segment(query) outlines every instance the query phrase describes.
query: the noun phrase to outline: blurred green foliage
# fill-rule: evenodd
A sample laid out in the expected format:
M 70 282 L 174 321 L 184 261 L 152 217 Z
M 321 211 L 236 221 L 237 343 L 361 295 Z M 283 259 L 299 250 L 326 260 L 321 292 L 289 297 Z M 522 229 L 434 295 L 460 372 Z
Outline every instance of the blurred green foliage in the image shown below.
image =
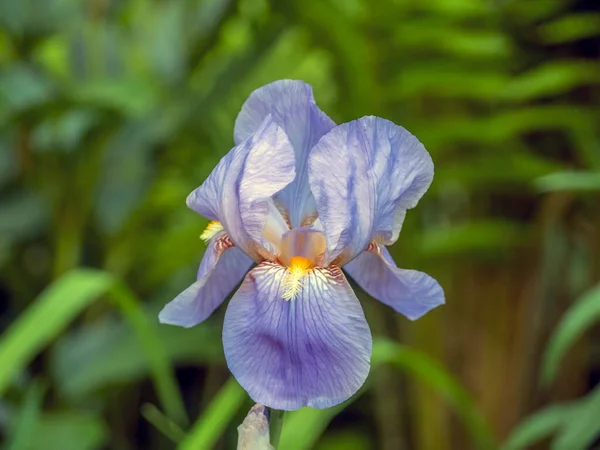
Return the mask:
M 594 327 L 600 318 L 600 14 L 594 0 L 431 0 L 426 2 L 345 0 L 0 0 L 0 396 L 0 443 L 6 450 L 103 449 L 235 448 L 236 431 L 251 403 L 224 367 L 220 335 L 222 308 L 207 322 L 190 330 L 158 325 L 157 311 L 192 281 L 204 247 L 198 237 L 207 222 L 185 208 L 186 194 L 199 185 L 232 145 L 233 122 L 242 103 L 253 89 L 279 78 L 303 79 L 313 85 L 318 104 L 338 123 L 371 114 L 386 117 L 415 133 L 431 153 L 436 165 L 435 183 L 418 207 L 409 214 L 398 244 L 391 250 L 400 266 L 427 270 L 444 285 L 448 304 L 413 324 L 360 294 L 376 338 L 372 374 L 361 394 L 336 408 L 320 411 L 305 409 L 287 415 L 279 448 L 418 450 L 550 448 L 560 450 L 594 449 L 600 434 L 600 341 Z

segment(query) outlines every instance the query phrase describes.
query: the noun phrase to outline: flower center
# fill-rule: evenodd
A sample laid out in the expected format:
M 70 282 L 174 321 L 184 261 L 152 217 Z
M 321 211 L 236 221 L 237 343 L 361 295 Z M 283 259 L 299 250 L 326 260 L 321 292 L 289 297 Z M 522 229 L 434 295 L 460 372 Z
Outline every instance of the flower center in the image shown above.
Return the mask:
M 200 237 L 204 242 L 208 242 L 211 239 L 219 232 L 223 230 L 223 227 L 220 222 L 216 221 L 211 221 L 203 232 L 200 236 Z
M 297 228 L 289 231 L 282 237 L 279 249 L 280 253 L 278 256 L 279 263 L 287 268 L 283 281 L 284 290 L 282 296 L 284 300 L 288 301 L 293 300 L 301 293 L 306 275 L 310 273 L 314 267 L 319 266 L 322 261 L 326 246 L 326 242 L 323 233 L 306 228 Z
M 306 258 L 299 256 L 291 257 L 291 262 L 284 277 L 283 283 L 284 285 L 284 292 L 282 296 L 284 300 L 289 301 L 294 299 L 301 292 L 303 285 L 303 278 L 312 270 L 313 264 Z
M 308 261 L 313 266 L 317 266 L 321 264 L 324 253 L 326 249 L 326 242 L 324 234 L 321 232 L 306 228 L 297 228 L 289 231 L 282 236 L 279 248 L 279 253 L 278 258 L 281 264 L 289 268 L 293 265 L 294 258 L 301 258 Z

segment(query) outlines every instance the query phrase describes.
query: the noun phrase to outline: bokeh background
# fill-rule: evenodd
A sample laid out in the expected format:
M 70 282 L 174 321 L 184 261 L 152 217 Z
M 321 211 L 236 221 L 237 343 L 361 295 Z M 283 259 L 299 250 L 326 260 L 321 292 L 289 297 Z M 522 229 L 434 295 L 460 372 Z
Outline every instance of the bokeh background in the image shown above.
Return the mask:
M 596 0 L 381 0 L 0 0 L 0 443 L 9 450 L 234 449 L 237 429 L 252 403 L 230 376 L 223 359 L 220 332 L 224 307 L 203 325 L 187 330 L 157 324 L 157 311 L 193 280 L 205 246 L 198 237 L 208 222 L 185 207 L 185 199 L 231 147 L 235 116 L 251 90 L 279 78 L 303 79 L 313 85 L 318 105 L 339 124 L 371 113 L 390 119 L 417 135 L 435 159 L 436 175 L 431 189 L 408 217 L 398 242 L 391 251 L 399 265 L 432 273 L 445 288 L 448 303 L 413 323 L 358 291 L 376 338 L 372 371 L 365 389 L 348 403 L 326 411 L 305 410 L 287 415 L 280 449 L 435 450 L 551 448 L 561 450 L 600 448 L 594 441 L 600 431 L 600 334 L 594 326 L 600 319 L 600 15 Z

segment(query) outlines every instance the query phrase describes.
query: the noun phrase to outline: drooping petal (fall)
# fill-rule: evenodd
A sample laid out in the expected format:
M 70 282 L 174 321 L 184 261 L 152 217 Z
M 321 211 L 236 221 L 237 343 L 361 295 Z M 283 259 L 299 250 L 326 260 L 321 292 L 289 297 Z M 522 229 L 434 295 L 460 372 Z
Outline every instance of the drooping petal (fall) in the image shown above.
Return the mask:
M 394 243 L 399 234 L 406 210 L 414 207 L 430 185 L 433 177 L 433 164 L 430 156 L 421 143 L 405 129 L 381 118 L 369 116 L 336 127 L 323 137 L 313 149 L 309 157 L 309 178 L 311 189 L 315 197 L 319 216 L 327 238 L 328 252 L 326 256 L 326 264 L 341 256 L 340 264 L 347 262 L 364 250 L 370 241 L 376 237 L 384 244 Z
M 275 122 L 284 129 L 294 149 L 296 165 L 297 178 L 277 195 L 277 200 L 289 211 L 289 219 L 292 227 L 301 226 L 306 218 L 314 218 L 316 214 L 315 202 L 309 187 L 307 175 L 308 156 L 310 151 L 320 138 L 334 127 L 335 123 L 323 112 L 317 106 L 314 99 L 311 86 L 301 81 L 293 80 L 279 80 L 255 90 L 244 104 L 236 120 L 234 132 L 234 139 L 236 143 L 242 142 L 254 133 L 268 114 L 272 115 Z
M 369 251 L 365 251 L 343 267 L 345 271 L 370 295 L 412 320 L 416 320 L 432 309 L 444 303 L 444 294 L 443 290 L 436 280 L 425 273 L 413 270 L 401 269 L 397 267 L 387 249 L 383 246 L 371 245 Z
M 263 262 L 250 271 L 228 306 L 224 322 L 223 337 L 224 351 L 229 368 L 238 381 L 255 401 L 275 409 L 292 410 L 305 406 L 325 408 L 338 404 L 350 397 L 363 385 L 369 371 L 372 342 L 370 331 L 360 304 L 339 267 L 314 268 L 305 275 L 301 292 L 293 300 L 287 301 L 281 298 L 285 288 L 286 268 L 272 262 Z
M 293 149 L 283 129 L 276 124 L 271 115 L 267 115 L 254 133 L 229 152 L 219 163 L 203 184 L 188 196 L 187 203 L 192 210 L 212 220 L 220 222 L 236 246 L 257 261 L 261 260 L 256 248 L 264 246 L 263 235 L 264 228 L 271 210 L 271 197 L 290 183 L 295 178 L 295 162 Z
M 221 232 L 211 240 L 199 268 L 197 281 L 190 286 L 164 307 L 159 315 L 160 322 L 185 327 L 191 327 L 200 323 L 210 316 L 215 309 L 224 301 L 227 296 L 246 274 L 252 264 L 252 260 L 245 255 L 242 251 L 232 245 L 225 233 Z

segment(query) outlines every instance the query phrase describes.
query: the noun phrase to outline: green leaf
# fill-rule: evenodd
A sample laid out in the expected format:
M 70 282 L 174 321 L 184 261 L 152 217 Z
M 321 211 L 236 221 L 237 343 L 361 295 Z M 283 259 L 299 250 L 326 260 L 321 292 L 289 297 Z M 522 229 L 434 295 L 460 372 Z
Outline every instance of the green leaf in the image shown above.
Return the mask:
M 6 105 L 8 109 L 17 112 L 39 105 L 49 100 L 53 93 L 53 87 L 48 80 L 25 65 L 15 64 L 5 71 L 0 76 L 0 106 Z
M 0 397 L 4 392 L 13 377 L 43 348 L 61 332 L 77 315 L 110 287 L 112 283 L 112 279 L 108 274 L 84 269 L 69 273 L 48 287 L 40 296 L 7 330 L 0 341 Z
M 579 337 L 581 337 L 586 330 L 600 320 L 600 283 L 578 299 L 574 305 L 572 305 L 562 318 L 559 324 L 551 336 L 547 347 L 543 357 L 541 375 L 542 383 L 547 384 L 551 382 L 555 377 L 559 367 L 560 362 L 567 351 Z
M 355 116 L 366 108 L 372 109 L 375 100 L 379 95 L 380 85 L 376 83 L 376 79 L 373 65 L 363 63 L 369 59 L 370 52 L 369 43 L 360 33 L 360 27 L 357 21 L 343 13 L 333 2 L 315 2 L 293 1 L 284 6 L 279 2 L 279 8 L 291 21 L 298 21 L 312 30 L 313 39 L 320 42 L 321 46 L 333 54 L 337 55 L 336 62 L 339 66 L 340 83 L 344 88 L 345 95 L 339 99 L 342 103 L 347 115 Z
M 164 435 L 174 442 L 177 443 L 185 438 L 185 432 L 175 423 L 163 414 L 155 405 L 146 403 L 142 406 L 140 411 L 143 417 Z
M 600 386 L 598 386 L 588 395 L 578 402 L 576 409 L 569 414 L 563 427 L 554 440 L 551 449 L 554 450 L 584 450 L 589 449 L 594 442 L 596 437 L 600 435 Z
M 2 136 L 0 136 L 0 189 L 17 175 L 17 169 L 18 169 L 15 152 L 10 141 Z
M 157 87 L 151 82 L 139 79 L 121 79 L 117 80 L 107 79 L 101 79 L 75 85 L 70 88 L 69 94 L 73 100 L 80 102 L 89 103 L 93 106 L 114 109 L 127 116 L 140 117 L 149 112 L 157 105 L 159 93 Z
M 368 433 L 363 430 L 347 429 L 347 430 L 331 432 L 324 436 L 323 437 L 315 448 L 315 450 L 371 450 L 375 449 L 375 443 L 372 437 Z
M 86 134 L 98 120 L 97 114 L 93 110 L 85 109 L 72 109 L 63 114 L 51 117 L 41 122 L 38 127 L 34 130 L 32 138 L 33 144 L 36 150 L 41 151 L 48 151 L 57 150 L 72 151 L 77 148 Z
M 35 450 L 39 449 L 48 450 L 98 450 L 104 448 L 108 444 L 109 432 L 108 428 L 100 418 L 90 413 L 83 411 L 66 411 L 49 414 L 45 414 L 38 423 L 33 438 L 33 442 L 27 450 Z
M 268 410 L 269 418 L 269 433 L 270 443 L 275 449 L 279 447 L 279 445 L 282 429 L 284 422 L 286 411 L 269 408 Z
M 48 224 L 49 213 L 47 205 L 40 196 L 31 191 L 22 190 L 16 192 L 9 196 L 3 198 L 0 208 L 0 236 L 5 237 L 14 244 L 41 233 Z
M 362 390 L 344 403 L 325 409 L 314 409 L 306 407 L 293 411 L 287 413 L 281 434 L 279 446 L 281 449 L 292 450 L 309 450 L 313 448 L 333 418 L 358 398 L 362 394 Z
M 11 438 L 7 446 L 7 450 L 19 450 L 31 448 L 31 442 L 35 435 L 35 429 L 38 423 L 41 412 L 43 399 L 46 388 L 43 383 L 35 380 L 28 389 L 16 422 L 11 433 Z
M 20 35 L 26 34 L 32 36 L 38 36 L 42 34 L 47 33 L 66 27 L 67 24 L 78 23 L 83 20 L 80 14 L 84 9 L 80 2 L 67 0 L 48 0 L 43 2 L 39 2 L 35 0 L 20 0 L 16 2 L 9 0 L 0 0 L 0 23 L 15 34 Z
M 478 449 L 483 450 L 496 448 L 494 435 L 468 392 L 442 364 L 417 350 L 397 344 L 394 342 L 378 338 L 373 347 L 372 364 L 375 368 L 379 364 L 389 363 L 412 374 L 418 380 L 426 383 L 445 399 L 453 409 L 466 428 Z
M 472 192 L 480 189 L 503 188 L 507 186 L 529 188 L 532 179 L 555 172 L 562 169 L 561 165 L 541 156 L 529 151 L 526 147 L 520 146 L 515 143 L 510 145 L 510 149 L 499 149 L 495 151 L 491 148 L 486 151 L 455 161 L 448 161 L 436 176 L 436 182 L 432 188 L 442 191 L 447 190 L 448 186 L 459 185 Z M 506 146 L 507 142 L 503 142 L 500 146 Z M 497 170 L 500 166 L 503 170 Z M 473 170 L 474 166 L 478 170 Z
M 431 228 L 424 231 L 422 235 L 419 250 L 423 254 L 430 257 L 453 256 L 460 254 L 480 254 L 486 257 L 491 254 L 499 255 L 503 252 L 510 251 L 519 245 L 527 241 L 527 229 L 518 223 L 501 220 L 483 220 L 447 227 Z
M 485 148 L 496 147 L 499 142 L 505 142 L 519 137 L 524 133 L 552 130 L 571 131 L 580 129 L 584 125 L 591 128 L 595 126 L 593 119 L 595 110 L 580 106 L 575 108 L 571 105 L 549 104 L 510 109 L 479 117 L 458 114 L 452 117 L 432 118 L 426 121 L 416 121 L 412 131 L 428 144 L 428 148 L 445 148 L 452 149 L 454 144 L 463 146 L 467 143 L 474 144 Z M 503 163 L 502 169 L 509 170 Z
M 124 284 L 118 283 L 113 286 L 111 293 L 113 299 L 136 334 L 145 353 L 152 372 L 159 399 L 170 417 L 181 425 L 187 425 L 188 420 L 184 405 L 164 348 L 161 341 L 153 330 L 145 316 L 134 293 Z
M 77 269 L 65 275 L 50 285 L 30 307 L 12 325 L 7 331 L 0 342 L 0 396 L 4 393 L 14 375 L 20 370 L 44 347 L 52 340 L 84 309 L 102 294 L 109 293 L 135 332 L 148 359 L 159 399 L 171 418 L 183 424 L 187 419 L 184 406 L 161 342 L 153 331 L 138 304 L 137 300 L 131 291 L 117 282 L 109 273 L 88 269 Z
M 476 83 L 472 77 L 472 69 L 466 65 L 462 67 L 455 63 L 447 64 L 436 61 L 431 63 L 424 63 L 406 67 L 400 72 L 391 86 L 390 93 L 393 99 L 399 99 L 403 101 L 409 101 L 417 96 L 426 96 L 434 92 L 436 97 L 480 100 L 487 99 L 496 99 L 508 80 L 507 76 L 497 71 L 486 69 L 478 72 Z
M 510 16 L 510 18 L 521 24 L 523 26 L 549 18 L 559 16 L 563 13 L 564 10 L 574 3 L 574 0 L 538 0 L 534 2 L 524 2 L 517 0 L 509 0 L 506 4 L 507 12 Z
M 199 418 L 192 427 L 185 439 L 181 441 L 178 450 L 187 450 L 210 449 L 214 446 L 242 405 L 247 398 L 245 391 L 239 385 L 232 376 L 219 391 Z M 280 446 L 283 449 L 287 447 Z
M 373 345 L 373 353 L 371 362 L 373 370 L 383 364 L 391 364 L 414 375 L 416 380 L 424 382 L 446 399 L 466 427 L 479 450 L 496 449 L 495 439 L 488 425 L 465 388 L 445 369 L 443 365 L 417 350 L 402 346 L 386 339 L 376 338 Z M 287 414 L 280 441 L 280 448 L 288 450 L 308 450 L 313 448 L 331 420 L 346 407 L 358 398 L 365 390 L 361 390 L 349 400 L 332 408 L 322 410 L 305 408 Z
M 188 52 L 186 37 L 187 30 L 185 24 L 186 14 L 184 2 L 168 2 L 166 3 L 146 3 L 143 9 L 145 13 L 142 17 L 136 18 L 136 24 L 140 29 L 139 41 L 141 47 L 145 52 L 156 73 L 167 81 L 174 82 L 180 81 L 186 70 L 185 59 Z
M 95 204 L 96 213 L 95 218 L 101 230 L 108 234 L 113 234 L 119 231 L 136 206 L 139 206 L 152 179 L 153 167 L 152 151 L 154 147 L 157 124 L 150 121 L 144 120 L 126 123 L 108 139 L 103 157 L 101 172 Z
M 543 192 L 564 191 L 600 191 L 600 172 L 561 172 L 549 174 L 538 178 L 535 181 L 535 185 L 539 191 Z
M 595 62 L 574 60 L 570 61 L 553 61 L 537 67 L 529 72 L 523 74 L 518 77 L 503 89 L 503 98 L 511 100 L 527 100 L 567 93 L 578 86 L 600 83 L 600 65 Z
M 417 18 L 399 23 L 395 28 L 394 43 L 401 51 L 427 52 L 435 51 L 458 60 L 463 59 L 483 60 L 498 59 L 510 55 L 512 44 L 505 34 L 493 29 L 475 29 L 449 24 L 442 20 L 425 16 L 424 18 Z
M 439 15 L 445 18 L 456 18 L 462 20 L 472 19 L 477 20 L 489 17 L 490 10 L 487 3 L 476 0 L 463 0 L 459 1 L 451 0 L 431 0 L 427 2 L 407 2 L 410 8 L 420 12 L 422 11 L 431 14 Z
M 84 398 L 105 387 L 134 381 L 151 374 L 151 365 L 138 337 L 127 323 L 120 319 L 116 321 L 112 319 L 91 324 L 69 333 L 54 345 L 51 354 L 51 369 L 59 393 L 71 400 Z M 162 325 L 157 322 L 155 310 L 145 312 L 146 319 L 151 325 L 152 331 L 163 346 L 166 359 L 173 365 L 180 363 L 204 364 L 209 363 L 224 363 L 222 348 L 220 341 L 220 329 L 213 326 L 211 320 L 191 329 Z
M 538 27 L 538 32 L 545 43 L 552 44 L 567 43 L 600 35 L 600 15 L 589 12 L 577 13 L 563 16 L 542 25 Z
M 502 447 L 502 450 L 518 450 L 530 448 L 534 444 L 552 435 L 558 429 L 562 426 L 567 417 L 569 417 L 574 409 L 573 404 L 565 404 L 561 405 L 554 405 L 546 408 L 528 417 L 514 429 Z

